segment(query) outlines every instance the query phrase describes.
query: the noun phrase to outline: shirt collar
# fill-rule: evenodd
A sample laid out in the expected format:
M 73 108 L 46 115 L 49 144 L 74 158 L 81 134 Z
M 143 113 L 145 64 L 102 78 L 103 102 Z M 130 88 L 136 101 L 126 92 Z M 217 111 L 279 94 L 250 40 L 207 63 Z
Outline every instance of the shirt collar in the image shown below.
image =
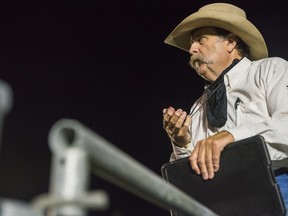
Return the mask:
M 228 72 L 230 73 L 225 74 L 224 79 L 224 80 L 226 87 L 231 88 L 236 85 L 239 80 L 240 80 L 239 78 L 244 75 L 247 71 L 248 68 L 251 64 L 251 60 L 245 57 L 244 57 Z

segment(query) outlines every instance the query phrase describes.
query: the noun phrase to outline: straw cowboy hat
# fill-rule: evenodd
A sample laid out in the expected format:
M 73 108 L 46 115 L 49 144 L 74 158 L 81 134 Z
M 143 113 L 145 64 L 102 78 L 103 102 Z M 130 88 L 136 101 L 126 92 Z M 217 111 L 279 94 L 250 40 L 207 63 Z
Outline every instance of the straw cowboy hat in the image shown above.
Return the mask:
M 164 42 L 168 44 L 184 50 L 189 52 L 190 46 L 190 37 L 192 30 L 196 29 L 200 27 L 216 27 L 224 29 L 229 31 L 235 34 L 241 38 L 244 43 L 246 43 L 249 48 L 250 53 L 249 57 L 251 60 L 255 60 L 263 58 L 268 57 L 268 51 L 263 37 L 259 31 L 251 22 L 247 20 L 245 12 L 242 9 L 230 4 L 224 3 L 213 3 L 215 4 L 210 4 L 203 7 L 183 20 L 167 37 Z

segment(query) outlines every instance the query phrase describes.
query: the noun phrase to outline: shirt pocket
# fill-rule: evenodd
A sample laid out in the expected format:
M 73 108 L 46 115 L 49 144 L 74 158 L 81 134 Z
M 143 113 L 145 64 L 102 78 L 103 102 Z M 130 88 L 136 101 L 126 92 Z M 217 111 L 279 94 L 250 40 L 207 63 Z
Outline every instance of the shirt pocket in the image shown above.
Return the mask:
M 236 110 L 236 114 L 237 118 L 236 121 L 237 125 L 249 123 L 252 124 L 256 122 L 261 121 L 263 120 L 263 116 L 261 116 L 267 112 L 266 107 L 266 105 L 259 102 L 255 102 L 251 101 L 253 102 L 243 103 L 239 103 L 238 107 Z

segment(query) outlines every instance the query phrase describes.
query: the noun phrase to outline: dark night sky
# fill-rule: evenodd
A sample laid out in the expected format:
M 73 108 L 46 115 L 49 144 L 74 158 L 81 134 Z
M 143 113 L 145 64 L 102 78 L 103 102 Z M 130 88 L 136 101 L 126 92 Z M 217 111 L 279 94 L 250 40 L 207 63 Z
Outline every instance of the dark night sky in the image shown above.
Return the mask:
M 58 120 L 64 118 L 75 118 L 108 140 L 159 175 L 162 164 L 168 161 L 171 150 L 170 143 L 162 128 L 162 109 L 170 105 L 188 110 L 191 104 L 202 93 L 202 81 L 188 65 L 189 54 L 164 44 L 163 40 L 180 21 L 203 5 L 217 1 L 170 0 L 130 1 L 79 0 L 75 1 L 10 1 L 0 3 L 0 78 L 9 83 L 13 89 L 14 95 L 13 108 L 5 120 L 4 134 L 0 157 L 0 196 L 27 201 L 40 194 L 48 193 L 51 153 L 46 139 L 50 128 Z M 287 14 L 288 2 L 282 1 L 267 2 L 261 4 L 257 1 L 226 1 L 237 5 L 246 10 L 248 18 L 258 27 L 266 40 L 270 56 L 279 56 L 288 59 L 288 41 Z M 161 216 L 169 215 L 168 211 L 159 208 L 93 175 L 91 189 L 105 189 L 111 196 L 111 205 L 108 211 L 93 214 L 109 216 L 154 215 Z

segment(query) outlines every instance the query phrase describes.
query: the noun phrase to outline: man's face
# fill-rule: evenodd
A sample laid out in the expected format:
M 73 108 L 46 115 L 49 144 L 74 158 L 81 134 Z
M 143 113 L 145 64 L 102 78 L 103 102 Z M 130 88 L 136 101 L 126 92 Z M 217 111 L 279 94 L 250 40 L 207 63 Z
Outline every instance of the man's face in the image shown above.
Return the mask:
M 228 40 L 222 36 L 219 36 L 214 28 L 210 27 L 203 27 L 205 28 L 200 28 L 193 31 L 191 35 L 191 46 L 189 52 L 191 55 L 190 64 L 196 71 L 200 76 L 207 80 L 211 82 L 215 81 L 225 68 L 229 66 L 229 52 L 227 52 Z

